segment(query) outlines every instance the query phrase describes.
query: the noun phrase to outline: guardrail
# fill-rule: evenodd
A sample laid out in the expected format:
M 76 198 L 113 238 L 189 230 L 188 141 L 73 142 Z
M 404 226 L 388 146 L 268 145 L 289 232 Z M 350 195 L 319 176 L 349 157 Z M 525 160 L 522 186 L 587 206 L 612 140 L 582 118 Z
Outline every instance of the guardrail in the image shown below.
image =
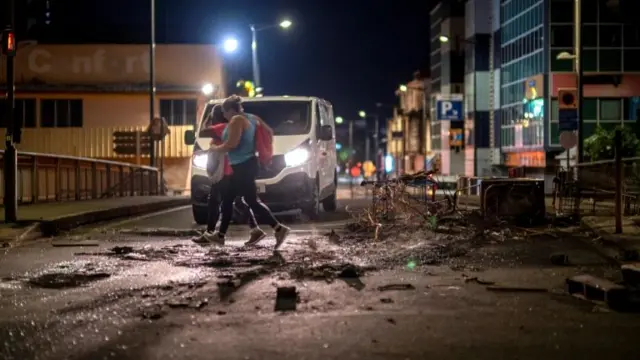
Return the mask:
M 164 192 L 159 177 L 159 172 L 157 168 L 126 163 L 88 158 L 18 151 L 17 155 L 18 159 L 17 187 L 18 202 L 22 204 L 57 201 L 82 200 L 102 198 L 147 195 L 157 195 Z M 0 187 L 0 194 L 4 199 L 4 150 L 0 150 L 0 179 L 3 183 Z

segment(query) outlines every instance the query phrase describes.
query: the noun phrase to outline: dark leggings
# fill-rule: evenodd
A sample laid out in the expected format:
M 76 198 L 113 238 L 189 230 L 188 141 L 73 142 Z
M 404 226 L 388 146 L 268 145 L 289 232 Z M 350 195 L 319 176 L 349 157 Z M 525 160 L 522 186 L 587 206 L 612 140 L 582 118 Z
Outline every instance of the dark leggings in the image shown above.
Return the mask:
M 229 184 L 231 180 L 229 176 L 225 176 L 222 180 L 217 183 L 212 185 L 210 191 L 208 198 L 208 212 L 207 231 L 210 232 L 214 231 L 220 215 L 220 206 L 223 196 L 228 190 Z M 249 208 L 249 224 L 252 229 L 258 226 L 253 213 Z
M 267 222 L 271 227 L 276 227 L 278 222 L 267 206 L 258 200 L 256 181 L 258 169 L 258 165 L 257 158 L 253 157 L 252 158 L 240 164 L 232 165 L 233 173 L 230 178 L 229 185 L 224 193 L 222 203 L 222 217 L 219 232 L 224 235 L 228 228 L 233 212 L 233 204 L 236 197 L 240 196 L 252 211 Z

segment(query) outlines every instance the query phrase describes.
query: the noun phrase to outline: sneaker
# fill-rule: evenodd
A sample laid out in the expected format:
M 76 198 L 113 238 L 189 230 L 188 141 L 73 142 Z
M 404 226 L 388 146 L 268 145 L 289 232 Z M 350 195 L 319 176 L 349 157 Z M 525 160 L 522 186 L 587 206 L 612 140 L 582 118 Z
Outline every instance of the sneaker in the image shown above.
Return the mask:
M 203 245 L 204 244 L 213 244 L 222 246 L 226 243 L 225 242 L 224 236 L 221 235 L 217 232 L 206 232 L 198 238 L 191 240 L 195 243 Z
M 291 229 L 283 225 L 279 225 L 276 231 L 275 232 L 275 237 L 276 241 L 275 250 L 278 250 L 281 245 L 283 244 Z
M 250 239 L 243 245 L 248 246 L 255 245 L 266 237 L 266 233 L 261 229 L 259 228 L 255 228 L 251 230 L 250 235 Z

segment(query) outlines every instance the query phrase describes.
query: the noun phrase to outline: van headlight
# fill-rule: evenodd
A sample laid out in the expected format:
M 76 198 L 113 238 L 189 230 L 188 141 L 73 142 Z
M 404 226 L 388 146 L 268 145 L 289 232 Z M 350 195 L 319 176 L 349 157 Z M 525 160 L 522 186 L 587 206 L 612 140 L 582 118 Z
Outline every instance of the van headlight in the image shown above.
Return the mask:
M 298 148 L 289 152 L 284 155 L 285 163 L 287 167 L 293 167 L 301 165 L 305 163 L 309 160 L 310 154 L 308 150 L 304 148 Z
M 192 162 L 194 167 L 202 169 L 206 169 L 207 168 L 208 160 L 208 154 L 204 154 L 200 153 L 202 154 L 195 154 L 193 157 Z

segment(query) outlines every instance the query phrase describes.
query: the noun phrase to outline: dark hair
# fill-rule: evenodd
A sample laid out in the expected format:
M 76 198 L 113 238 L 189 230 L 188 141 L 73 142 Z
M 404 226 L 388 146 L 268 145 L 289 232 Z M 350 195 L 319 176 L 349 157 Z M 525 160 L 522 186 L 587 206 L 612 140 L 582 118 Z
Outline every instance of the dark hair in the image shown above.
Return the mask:
M 225 119 L 223 113 L 222 106 L 219 104 L 215 104 L 217 105 L 214 105 L 210 113 L 210 119 L 211 125 L 214 125 L 220 123 L 224 123 Z
M 242 108 L 241 103 L 242 101 L 240 97 L 236 95 L 232 95 L 223 101 L 222 105 L 222 109 L 225 111 L 230 111 L 232 110 L 237 112 L 241 112 Z

